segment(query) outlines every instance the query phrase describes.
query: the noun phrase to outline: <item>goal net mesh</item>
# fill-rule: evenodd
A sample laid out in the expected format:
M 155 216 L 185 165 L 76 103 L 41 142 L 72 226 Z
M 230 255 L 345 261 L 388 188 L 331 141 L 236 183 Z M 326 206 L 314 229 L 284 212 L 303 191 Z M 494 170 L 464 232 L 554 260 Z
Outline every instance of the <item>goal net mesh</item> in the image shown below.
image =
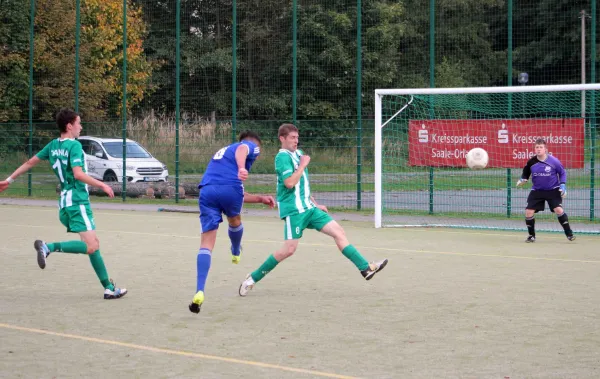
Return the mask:
M 598 176 L 595 171 L 598 154 L 596 135 L 595 102 L 600 98 L 596 91 L 587 90 L 582 101 L 582 91 L 486 93 L 420 94 L 390 94 L 380 95 L 381 122 L 374 127 L 381 128 L 379 148 L 375 152 L 381 156 L 381 170 L 375 174 L 381 182 L 380 226 L 436 226 L 525 230 L 524 213 L 527 197 L 531 189 L 531 180 L 522 189 L 515 186 L 528 159 L 534 155 L 534 142 L 537 137 L 546 139 L 549 152 L 561 161 L 567 172 L 567 196 L 562 203 L 576 232 L 600 233 L 599 212 L 600 197 Z M 486 170 L 472 170 L 466 167 L 465 155 L 473 147 L 481 147 L 488 152 L 490 160 Z M 546 210 L 536 215 L 536 230 L 563 231 L 561 226 L 546 205 Z

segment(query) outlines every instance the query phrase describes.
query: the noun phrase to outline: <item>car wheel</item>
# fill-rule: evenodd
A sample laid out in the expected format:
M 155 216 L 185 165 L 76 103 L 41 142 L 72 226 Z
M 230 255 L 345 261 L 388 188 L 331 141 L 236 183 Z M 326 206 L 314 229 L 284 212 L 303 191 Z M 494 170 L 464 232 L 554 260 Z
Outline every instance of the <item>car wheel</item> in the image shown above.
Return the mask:
M 109 171 L 105 172 L 103 179 L 104 182 L 117 182 L 118 180 L 116 174 L 112 171 Z

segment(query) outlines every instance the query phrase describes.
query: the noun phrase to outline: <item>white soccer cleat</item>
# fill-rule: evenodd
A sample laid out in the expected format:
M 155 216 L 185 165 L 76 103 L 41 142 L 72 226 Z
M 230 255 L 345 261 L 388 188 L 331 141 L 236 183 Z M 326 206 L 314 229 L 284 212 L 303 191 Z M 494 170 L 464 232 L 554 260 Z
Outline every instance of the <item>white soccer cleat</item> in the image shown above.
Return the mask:
M 241 284 L 239 288 L 239 295 L 243 297 L 247 295 L 250 290 L 252 290 L 255 284 L 254 280 L 252 279 L 251 274 L 248 274 L 246 278 Z
M 119 288 L 117 287 L 112 279 L 110 279 L 110 281 L 114 288 L 115 289 L 111 291 L 109 288 L 105 289 L 104 294 L 104 298 L 105 300 L 116 299 L 120 298 L 126 295 L 128 291 L 124 288 Z
M 370 280 L 376 273 L 382 270 L 387 264 L 389 259 L 385 259 L 380 261 L 370 263 L 368 268 L 362 271 L 361 272 L 361 273 L 366 280 Z

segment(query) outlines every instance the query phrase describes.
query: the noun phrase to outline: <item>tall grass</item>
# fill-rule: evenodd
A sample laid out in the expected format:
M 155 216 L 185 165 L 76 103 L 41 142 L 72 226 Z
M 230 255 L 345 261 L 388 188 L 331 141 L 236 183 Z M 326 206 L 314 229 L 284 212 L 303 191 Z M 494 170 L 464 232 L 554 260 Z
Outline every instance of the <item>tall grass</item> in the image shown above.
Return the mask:
M 199 174 L 204 171 L 213 154 L 223 147 L 232 143 L 232 124 L 228 121 L 216 121 L 207 119 L 194 114 L 182 114 L 179 126 L 179 167 L 182 174 Z M 156 158 L 167 164 L 173 176 L 175 168 L 175 147 L 176 125 L 174 116 L 151 112 L 141 117 L 129 120 L 127 125 L 129 138 L 136 141 L 147 148 Z M 305 152 L 312 155 L 312 171 L 317 171 L 323 173 L 356 173 L 357 147 L 342 148 L 311 146 L 310 141 L 306 141 Z M 279 141 L 268 137 L 276 134 L 276 124 L 269 122 L 257 127 L 257 122 L 252 122 L 250 128 L 263 137 L 261 158 L 254 164 L 252 171 L 256 173 L 273 173 L 274 169 L 273 159 L 279 149 Z M 367 159 L 363 158 L 363 165 L 367 171 L 372 172 L 372 147 L 367 147 L 368 155 Z M 247 126 L 243 120 L 238 122 L 237 131 L 245 130 Z
M 181 173 L 197 173 L 203 171 L 210 157 L 219 149 L 231 143 L 232 126 L 230 122 L 215 122 L 194 114 L 183 113 L 179 125 L 179 165 Z M 155 157 L 168 165 L 173 175 L 175 170 L 176 147 L 176 121 L 174 116 L 151 112 L 143 117 L 128 120 L 128 138 L 136 141 L 147 148 Z

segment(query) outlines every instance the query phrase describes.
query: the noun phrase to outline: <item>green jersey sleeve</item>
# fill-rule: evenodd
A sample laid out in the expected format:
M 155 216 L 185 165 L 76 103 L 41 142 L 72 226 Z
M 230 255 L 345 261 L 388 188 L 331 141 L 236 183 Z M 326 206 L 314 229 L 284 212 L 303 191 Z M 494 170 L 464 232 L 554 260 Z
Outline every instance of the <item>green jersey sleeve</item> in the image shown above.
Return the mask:
M 50 146 L 51 142 L 50 142 L 40 151 L 36 154 L 36 157 L 42 160 L 49 160 L 50 154 Z
M 78 166 L 83 167 L 85 163 L 84 158 L 82 147 L 81 143 L 77 140 L 73 145 L 70 150 L 69 156 L 70 162 L 71 167 L 75 167 Z
M 280 153 L 276 155 L 275 163 L 275 167 L 278 178 L 283 181 L 291 176 L 294 172 L 294 167 L 292 159 L 290 155 L 286 153 Z

